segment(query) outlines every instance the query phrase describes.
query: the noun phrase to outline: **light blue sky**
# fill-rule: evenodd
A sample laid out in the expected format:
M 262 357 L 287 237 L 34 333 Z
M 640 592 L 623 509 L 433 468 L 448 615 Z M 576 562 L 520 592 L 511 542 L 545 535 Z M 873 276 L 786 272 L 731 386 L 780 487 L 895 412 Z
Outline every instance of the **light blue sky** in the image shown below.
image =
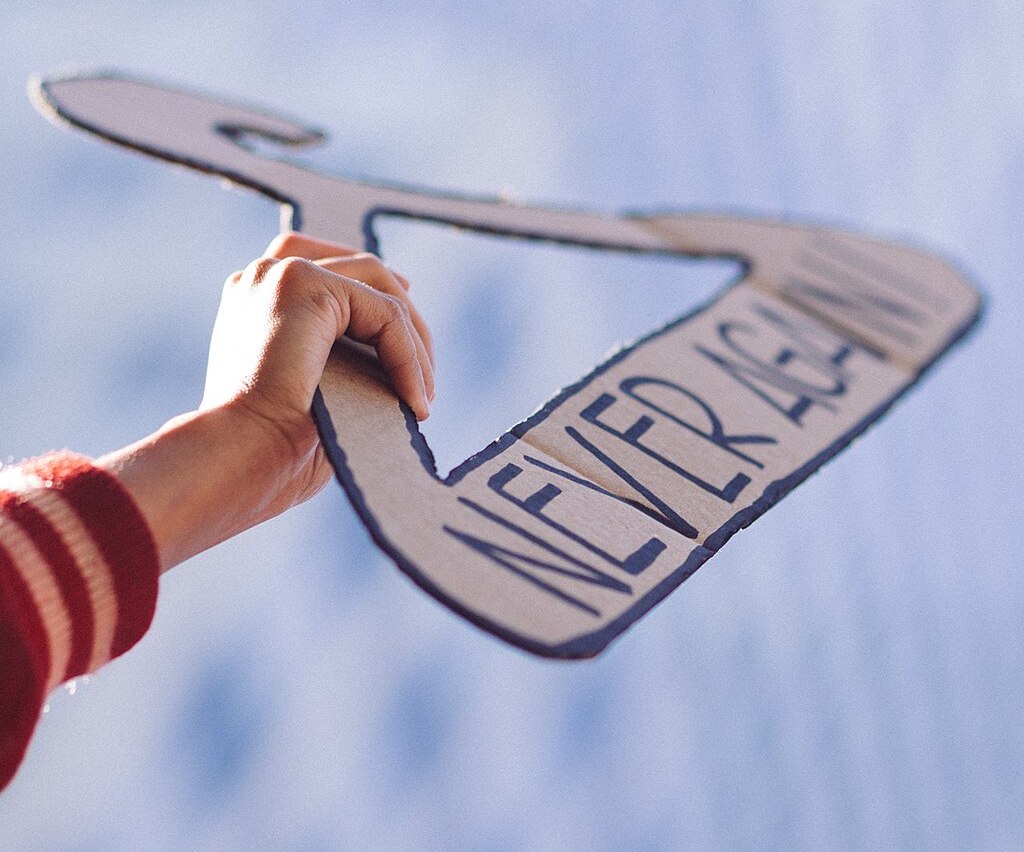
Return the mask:
M 1009 849 L 1024 846 L 1024 742 L 1018 718 L 1024 695 L 1024 530 L 1019 505 L 1024 239 L 1024 8 L 1015 3 L 746 1 L 729 3 L 323 3 L 298 6 L 31 3 L 5 12 L 0 38 L 0 385 L 4 391 L 0 455 L 5 460 L 61 446 L 97 454 L 138 437 L 196 403 L 221 279 L 259 252 L 275 231 L 278 211 L 267 202 L 52 128 L 24 97 L 28 75 L 75 66 L 119 68 L 279 108 L 330 130 L 330 147 L 307 156 L 318 168 L 445 189 L 608 210 L 678 207 L 742 211 L 837 223 L 935 248 L 965 268 L 990 298 L 984 325 L 874 429 L 726 548 L 598 661 L 570 666 L 531 659 L 461 622 L 416 589 L 374 549 L 335 487 L 304 508 L 205 554 L 166 576 L 154 629 L 131 654 L 52 703 L 20 775 L 0 800 L 0 847 L 13 850 L 450 849 L 482 850 L 759 849 Z M 523 246 L 396 221 L 381 229 L 382 251 L 410 279 L 440 340 L 439 400 L 426 434 L 447 466 L 521 416 L 618 342 L 688 308 L 731 270 Z

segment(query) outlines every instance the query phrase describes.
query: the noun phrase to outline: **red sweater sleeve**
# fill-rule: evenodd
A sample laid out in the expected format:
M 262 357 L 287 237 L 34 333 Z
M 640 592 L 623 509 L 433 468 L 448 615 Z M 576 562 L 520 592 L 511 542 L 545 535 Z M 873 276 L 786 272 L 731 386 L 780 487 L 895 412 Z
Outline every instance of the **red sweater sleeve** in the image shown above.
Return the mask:
M 148 525 L 131 497 L 113 475 L 92 465 L 87 459 L 68 453 L 57 453 L 0 471 L 0 790 L 10 781 L 23 757 L 49 691 L 62 682 L 94 670 L 132 647 L 147 630 L 155 609 L 160 562 Z

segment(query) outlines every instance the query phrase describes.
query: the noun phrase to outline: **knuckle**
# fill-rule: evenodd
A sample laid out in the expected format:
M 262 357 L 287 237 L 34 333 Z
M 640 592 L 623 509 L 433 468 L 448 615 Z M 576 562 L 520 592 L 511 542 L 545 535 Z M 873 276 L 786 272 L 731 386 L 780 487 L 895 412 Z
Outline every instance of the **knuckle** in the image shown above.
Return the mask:
M 388 269 L 379 256 L 370 252 L 363 251 L 353 255 L 352 258 L 371 270 L 372 274 L 379 276 L 388 273 Z
M 311 304 L 311 297 L 317 290 L 315 277 L 310 274 L 310 267 L 315 265 L 302 258 L 288 257 L 273 263 L 263 276 L 261 288 L 266 290 L 267 297 L 281 310 L 287 310 L 303 304 Z
M 413 347 L 403 341 L 396 345 L 391 345 L 389 349 L 389 367 L 394 370 L 401 370 L 411 368 L 417 364 L 417 356 Z
M 306 297 L 306 304 L 316 317 L 326 320 L 333 319 L 338 328 L 343 328 L 347 326 L 349 321 L 348 304 L 337 298 L 330 292 L 318 289 L 310 291 Z
M 241 273 L 236 273 L 238 280 L 246 280 L 253 286 L 261 284 L 267 277 L 278 261 L 271 257 L 260 257 L 250 262 Z
M 398 321 L 404 324 L 407 318 L 407 312 L 405 306 L 400 300 L 389 294 L 381 293 L 380 297 L 385 308 L 389 316 L 389 321 Z
M 308 238 L 302 236 L 295 232 L 286 232 L 278 235 L 272 240 L 267 249 L 267 255 L 287 256 L 301 254 L 309 242 Z
M 295 288 L 301 283 L 308 280 L 311 267 L 316 267 L 313 263 L 301 257 L 289 256 L 277 262 L 275 266 L 275 275 L 279 286 L 289 289 Z

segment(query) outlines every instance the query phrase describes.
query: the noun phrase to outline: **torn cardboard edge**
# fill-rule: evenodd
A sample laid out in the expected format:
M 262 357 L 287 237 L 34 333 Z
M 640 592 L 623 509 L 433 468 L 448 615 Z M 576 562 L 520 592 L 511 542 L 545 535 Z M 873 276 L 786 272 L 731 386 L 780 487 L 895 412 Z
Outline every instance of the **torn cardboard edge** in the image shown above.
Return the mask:
M 93 75 L 40 81 L 34 98 L 50 115 L 122 145 L 251 187 L 284 205 L 284 225 L 376 251 L 374 220 L 384 215 L 440 222 L 487 233 L 619 250 L 741 260 L 747 273 L 715 299 L 620 351 L 440 480 L 428 445 L 410 411 L 395 398 L 374 360 L 344 342 L 334 348 L 312 410 L 325 448 L 344 490 L 376 543 L 420 586 L 457 613 L 500 638 L 539 655 L 566 658 L 594 656 L 710 558 L 738 530 L 752 522 L 871 425 L 978 320 L 980 296 L 955 268 L 926 253 L 838 230 L 749 218 L 696 214 L 610 216 L 459 197 L 329 177 L 245 147 L 250 136 L 290 146 L 321 139 L 319 131 L 251 109 L 114 75 Z

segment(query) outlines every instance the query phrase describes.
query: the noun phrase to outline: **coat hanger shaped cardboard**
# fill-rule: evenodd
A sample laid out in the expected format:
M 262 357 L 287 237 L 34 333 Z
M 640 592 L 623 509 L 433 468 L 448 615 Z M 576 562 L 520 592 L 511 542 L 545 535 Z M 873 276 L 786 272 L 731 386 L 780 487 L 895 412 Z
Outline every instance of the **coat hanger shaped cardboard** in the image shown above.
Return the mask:
M 285 227 L 376 251 L 374 221 L 380 216 L 402 216 L 496 234 L 624 251 L 738 259 L 746 272 L 712 301 L 614 354 L 441 479 L 412 412 L 395 397 L 372 355 L 343 341 L 336 346 L 314 401 L 313 414 L 337 478 L 375 541 L 408 576 L 442 603 L 489 632 L 533 653 L 565 659 L 594 656 L 714 555 L 735 532 L 747 526 L 863 432 L 977 321 L 982 301 L 970 283 L 947 262 L 915 249 L 828 227 L 703 213 L 609 215 L 526 206 L 336 178 L 260 152 L 270 143 L 286 148 L 319 142 L 323 134 L 298 122 L 220 100 L 117 75 L 97 74 L 34 81 L 34 102 L 50 116 L 134 150 L 223 177 L 279 201 Z

